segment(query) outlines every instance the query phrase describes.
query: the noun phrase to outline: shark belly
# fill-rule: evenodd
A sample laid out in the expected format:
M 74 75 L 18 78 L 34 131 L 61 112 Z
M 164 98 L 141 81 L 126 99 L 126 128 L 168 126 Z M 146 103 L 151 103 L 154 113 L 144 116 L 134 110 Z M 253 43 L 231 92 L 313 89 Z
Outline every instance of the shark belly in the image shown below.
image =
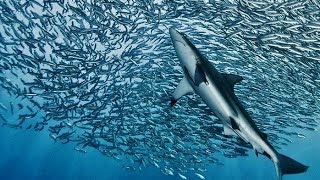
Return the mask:
M 236 115 L 236 113 L 234 109 L 230 103 L 225 99 L 222 93 L 210 80 L 208 85 L 204 84 L 206 83 L 201 83 L 198 87 L 196 86 L 193 87 L 196 93 L 202 98 L 205 103 L 213 112 L 222 122 L 223 123 L 230 124 L 230 118 L 228 117 Z
M 246 119 L 246 117 L 239 107 L 238 107 L 236 102 L 230 96 L 226 96 L 221 90 L 210 80 L 207 86 L 204 82 L 198 86 L 193 86 L 195 91 L 203 100 L 206 104 L 213 112 L 223 124 L 224 128 L 229 128 L 238 136 L 246 142 L 248 142 L 256 149 L 263 153 L 262 146 L 261 148 L 259 142 L 263 140 L 259 136 L 254 127 L 250 127 L 252 123 L 249 123 L 250 119 Z M 231 119 L 235 121 L 239 129 L 233 129 Z

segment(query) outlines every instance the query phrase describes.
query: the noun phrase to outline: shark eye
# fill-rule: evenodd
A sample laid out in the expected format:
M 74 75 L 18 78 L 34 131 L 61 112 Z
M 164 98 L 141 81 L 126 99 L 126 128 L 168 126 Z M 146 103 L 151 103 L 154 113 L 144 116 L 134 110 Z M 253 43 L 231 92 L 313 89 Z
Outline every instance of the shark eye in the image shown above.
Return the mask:
M 187 37 L 185 33 L 181 33 L 181 34 L 184 38 L 188 38 Z

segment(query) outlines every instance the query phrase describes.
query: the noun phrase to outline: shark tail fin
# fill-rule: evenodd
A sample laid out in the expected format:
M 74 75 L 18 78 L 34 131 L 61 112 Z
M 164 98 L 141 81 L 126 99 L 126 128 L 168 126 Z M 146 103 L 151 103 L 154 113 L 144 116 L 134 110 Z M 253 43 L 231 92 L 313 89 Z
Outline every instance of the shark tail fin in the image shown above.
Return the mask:
M 291 158 L 281 154 L 278 154 L 278 162 L 275 163 L 276 168 L 277 172 L 278 180 L 281 180 L 283 175 L 286 174 L 295 174 L 302 173 L 308 170 L 308 166 L 302 164 Z

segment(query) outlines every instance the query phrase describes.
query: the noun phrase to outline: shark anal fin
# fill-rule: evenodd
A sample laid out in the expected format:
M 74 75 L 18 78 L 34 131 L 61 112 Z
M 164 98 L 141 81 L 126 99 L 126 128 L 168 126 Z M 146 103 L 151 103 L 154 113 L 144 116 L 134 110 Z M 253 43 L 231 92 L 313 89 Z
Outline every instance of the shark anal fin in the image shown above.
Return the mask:
M 235 120 L 231 117 L 230 116 L 230 120 L 232 129 L 239 130 L 240 130 L 238 125 Z
M 178 85 L 175 90 L 170 101 L 170 103 L 171 107 L 175 105 L 178 99 L 179 99 L 184 95 L 189 94 L 194 92 L 194 91 L 192 87 L 188 81 L 187 77 L 185 75 Z
M 270 160 L 271 158 L 271 157 L 268 153 L 267 154 L 264 150 L 263 155 L 269 158 Z
M 258 151 L 256 149 L 254 150 L 257 157 L 258 157 Z
M 198 64 L 197 62 L 195 72 L 194 82 L 196 86 L 198 86 L 203 82 L 208 85 L 208 81 L 207 79 L 204 71 L 199 62 Z
M 243 80 L 243 77 L 239 76 L 240 75 L 228 74 L 222 73 L 222 74 L 224 77 L 229 83 L 232 87 L 233 88 L 235 84 Z

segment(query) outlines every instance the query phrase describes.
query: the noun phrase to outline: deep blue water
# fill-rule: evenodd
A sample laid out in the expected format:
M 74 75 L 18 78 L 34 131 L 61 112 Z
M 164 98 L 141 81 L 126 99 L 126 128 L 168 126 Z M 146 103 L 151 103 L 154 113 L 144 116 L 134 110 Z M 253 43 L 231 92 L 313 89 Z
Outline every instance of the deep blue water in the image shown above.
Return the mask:
M 109 3 L 105 1 L 22 1 L 9 0 L 0 2 L 0 126 L 0 151 L 0 179 L 33 179 L 37 180 L 50 179 L 95 179 L 99 180 L 112 179 L 181 179 L 177 173 L 182 173 L 189 179 L 199 179 L 194 173 L 199 173 L 207 179 L 276 179 L 274 164 L 262 155 L 256 157 L 254 150 L 233 138 L 222 137 L 222 124 L 206 106 L 199 96 L 193 95 L 182 98 L 173 109 L 169 107 L 169 98 L 182 77 L 181 68 L 169 34 L 169 28 L 174 28 L 186 34 L 194 44 L 212 63 L 220 72 L 240 75 L 245 79 L 235 86 L 235 93 L 260 129 L 268 135 L 268 140 L 278 151 L 310 167 L 306 173 L 284 176 L 284 179 L 320 179 L 320 135 L 319 131 L 320 103 L 320 22 L 319 2 L 315 1 L 300 2 L 293 0 L 288 3 L 265 1 L 251 3 L 242 0 L 218 1 L 116 1 Z M 74 151 L 75 143 L 61 144 L 68 138 L 80 142 L 77 147 L 84 148 L 88 153 Z M 147 162 L 145 167 L 140 164 L 141 170 L 131 171 L 123 168 L 129 166 L 139 167 L 138 163 L 129 163 L 143 159 Z M 58 139 L 55 143 L 53 138 L 65 133 L 71 133 L 70 137 Z M 103 149 L 106 156 L 99 152 L 101 147 L 115 148 L 116 150 Z M 162 171 L 172 169 L 174 175 L 165 175 Z M 110 154 L 120 158 L 129 158 L 118 160 L 111 158 Z M 51 129 L 60 125 L 64 126 L 57 131 Z M 209 163 L 212 157 L 217 160 L 213 163 Z M 159 168 L 155 168 L 154 162 L 160 164 Z
M 1 127 L 0 132 L 1 139 L 0 144 L 0 152 L 1 156 L 0 163 L 0 179 L 16 180 L 25 179 L 30 179 L 41 180 L 46 179 L 50 180 L 59 179 L 63 180 L 72 179 L 86 180 L 91 179 L 103 180 L 112 179 L 143 179 L 147 180 L 151 178 L 155 180 L 168 179 L 181 179 L 177 176 L 167 176 L 162 173 L 157 168 L 146 168 L 139 172 L 131 172 L 123 169 L 121 163 L 104 157 L 99 153 L 94 151 L 84 154 L 74 151 L 72 145 L 63 145 L 58 143 L 54 143 L 43 133 L 32 132 L 17 130 Z M 276 177 L 273 165 L 269 160 L 263 157 L 256 158 L 253 151 L 250 151 L 250 156 L 232 159 L 220 157 L 225 166 L 212 165 L 208 167 L 208 171 L 205 174 L 207 179 L 217 180 L 228 179 L 256 179 L 267 180 L 272 177 Z M 320 135 L 317 131 L 316 133 L 309 133 L 307 139 L 297 139 L 294 144 L 291 144 L 281 149 L 281 152 L 286 154 L 299 160 L 310 166 L 309 170 L 303 174 L 285 176 L 284 179 L 296 180 L 305 179 L 316 179 L 320 177 L 319 165 L 320 159 L 320 142 L 319 144 Z

